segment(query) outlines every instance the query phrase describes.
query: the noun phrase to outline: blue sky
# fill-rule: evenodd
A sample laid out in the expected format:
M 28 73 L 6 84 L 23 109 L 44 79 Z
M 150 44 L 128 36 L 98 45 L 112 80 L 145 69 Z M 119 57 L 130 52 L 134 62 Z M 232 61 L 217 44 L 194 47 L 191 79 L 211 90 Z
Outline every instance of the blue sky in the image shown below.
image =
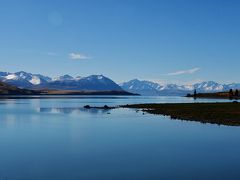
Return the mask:
M 56 76 L 65 74 L 85 76 L 93 74 L 102 74 L 109 77 L 118 82 L 129 80 L 135 78 L 166 82 L 188 83 L 205 80 L 214 80 L 220 82 L 239 82 L 240 52 L 240 1 L 234 0 L 138 0 L 52 0 L 32 1 L 6 0 L 0 2 L 0 70 L 13 72 L 22 70 L 34 73 L 39 73 L 51 76 Z

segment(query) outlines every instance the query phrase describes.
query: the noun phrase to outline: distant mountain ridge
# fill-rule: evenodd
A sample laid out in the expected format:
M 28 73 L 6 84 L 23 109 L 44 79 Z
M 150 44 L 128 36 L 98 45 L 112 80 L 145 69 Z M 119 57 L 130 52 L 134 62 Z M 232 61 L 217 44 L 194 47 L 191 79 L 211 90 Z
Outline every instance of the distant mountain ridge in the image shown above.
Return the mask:
M 76 76 L 78 77 L 73 77 L 69 75 L 65 75 L 53 78 L 39 74 L 34 74 L 21 71 L 16 73 L 4 72 L 0 72 L 0 81 L 4 82 L 22 89 L 30 89 L 37 90 L 41 89 L 56 90 L 66 90 L 95 91 L 125 91 L 133 93 L 144 95 L 153 95 L 157 96 L 166 95 L 172 95 L 183 96 L 188 93 L 192 93 L 195 88 L 199 92 L 205 93 L 227 91 L 230 89 L 240 89 L 240 83 L 225 84 L 221 84 L 213 81 L 209 81 L 198 83 L 191 85 L 165 84 L 161 84 L 149 81 L 143 80 L 134 79 L 120 84 L 115 83 L 114 81 L 102 75 L 91 75 L 86 77 Z
M 133 80 L 120 84 L 121 88 L 129 92 L 136 93 L 143 95 L 185 95 L 188 93 L 192 93 L 195 88 L 197 91 L 202 93 L 207 92 L 216 92 L 227 91 L 230 89 L 240 89 L 240 83 L 226 84 L 222 84 L 212 81 L 210 81 L 198 83 L 191 85 L 186 85 L 168 84 L 164 84 L 166 85 L 156 83 L 149 81 L 140 80 L 136 79 L 133 79 Z
M 4 72 L 0 72 L 0 81 L 4 82 L 11 85 L 15 86 L 19 88 L 31 89 L 35 89 L 64 90 L 75 90 L 92 91 L 90 90 L 99 91 L 123 91 L 121 87 L 113 81 L 110 79 L 102 75 L 93 75 L 85 77 L 82 77 L 78 76 L 75 78 L 69 75 L 65 75 L 54 78 L 53 78 L 39 74 L 35 74 L 29 73 L 22 71 L 14 73 Z
M 76 78 L 71 78 L 67 77 L 67 79 L 63 78 L 58 79 L 60 80 L 56 80 L 43 84 L 42 84 L 35 86 L 35 88 L 40 89 L 44 89 L 44 88 L 48 89 L 52 89 L 71 90 L 96 90 L 100 91 L 109 90 L 121 91 L 122 89 L 120 86 L 110 79 L 102 75 L 91 75 L 91 76 L 79 78 L 75 79 Z
M 20 71 L 15 73 L 4 72 L 0 72 L 0 79 L 1 81 L 18 87 L 19 88 L 31 88 L 36 85 L 47 83 L 53 80 L 50 77 L 41 75 L 39 74 L 33 74 L 22 71 Z

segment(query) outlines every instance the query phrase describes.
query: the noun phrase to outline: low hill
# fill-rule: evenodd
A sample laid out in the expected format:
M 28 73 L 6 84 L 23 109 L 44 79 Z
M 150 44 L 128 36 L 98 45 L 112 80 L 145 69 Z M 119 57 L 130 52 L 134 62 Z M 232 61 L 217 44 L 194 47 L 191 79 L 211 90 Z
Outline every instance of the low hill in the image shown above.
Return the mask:
M 0 82 L 0 95 L 26 95 L 39 94 L 38 92 L 30 90 L 25 89 L 21 89 L 11 85 L 5 84 L 7 83 Z

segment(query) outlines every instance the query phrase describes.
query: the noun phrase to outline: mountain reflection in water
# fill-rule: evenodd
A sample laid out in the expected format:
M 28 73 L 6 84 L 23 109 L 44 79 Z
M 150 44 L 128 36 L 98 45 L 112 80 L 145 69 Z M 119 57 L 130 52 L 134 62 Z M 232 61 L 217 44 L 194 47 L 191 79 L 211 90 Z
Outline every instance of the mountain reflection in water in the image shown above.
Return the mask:
M 78 108 L 72 107 L 74 108 L 68 107 L 58 108 L 54 108 L 50 107 L 52 108 L 39 108 L 38 111 L 42 113 L 61 113 L 65 114 L 82 113 L 86 113 L 97 114 L 102 113 L 100 114 L 108 113 L 112 110 L 110 109 L 100 109 L 94 108 L 88 109 L 84 108 L 80 107 L 82 108 Z

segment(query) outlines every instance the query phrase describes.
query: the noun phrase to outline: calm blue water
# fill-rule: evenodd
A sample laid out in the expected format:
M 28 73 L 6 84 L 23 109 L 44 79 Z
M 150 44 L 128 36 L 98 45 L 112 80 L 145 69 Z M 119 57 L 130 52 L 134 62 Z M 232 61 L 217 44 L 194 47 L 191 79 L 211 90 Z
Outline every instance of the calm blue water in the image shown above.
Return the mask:
M 81 98 L 29 99 L 12 99 L 0 100 L 0 180 L 93 180 L 97 179 L 110 180 L 129 180 L 140 179 L 149 180 L 160 179 L 209 180 L 217 179 L 240 180 L 240 128 L 236 127 L 222 126 L 175 120 L 171 120 L 167 117 L 138 113 L 133 110 L 125 109 L 117 109 L 109 111 L 99 110 L 85 110 L 81 107 L 87 104 L 98 106 L 106 104 L 110 106 L 112 105 L 153 102 L 193 102 L 192 99 L 177 97 L 115 97 L 85 96 Z M 217 100 L 202 100 L 215 102 Z

